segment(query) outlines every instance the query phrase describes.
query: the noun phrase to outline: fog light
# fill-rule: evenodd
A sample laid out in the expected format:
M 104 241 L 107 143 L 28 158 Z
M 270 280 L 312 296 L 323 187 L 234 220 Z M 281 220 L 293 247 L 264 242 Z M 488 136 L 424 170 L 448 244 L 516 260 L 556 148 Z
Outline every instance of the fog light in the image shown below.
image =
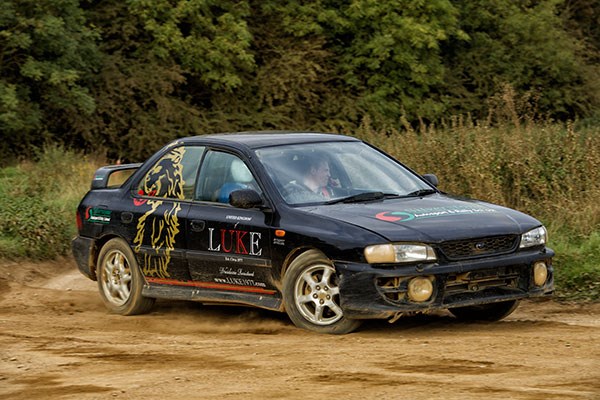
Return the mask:
M 548 271 L 547 267 L 545 263 L 540 261 L 541 262 L 536 262 L 533 267 L 534 284 L 539 287 L 543 286 L 546 282 L 548 275 Z
M 411 279 L 408 285 L 408 295 L 411 300 L 417 302 L 422 302 L 426 301 L 430 299 L 433 293 L 433 287 L 432 280 L 426 277 L 417 277 L 412 279 Z

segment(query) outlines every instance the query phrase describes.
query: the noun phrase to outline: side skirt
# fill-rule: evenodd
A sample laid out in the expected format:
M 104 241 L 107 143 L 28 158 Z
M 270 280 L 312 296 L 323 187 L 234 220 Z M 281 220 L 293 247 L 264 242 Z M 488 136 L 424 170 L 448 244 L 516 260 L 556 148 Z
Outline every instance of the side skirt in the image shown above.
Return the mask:
M 282 301 L 280 293 L 272 290 L 258 290 L 253 288 L 237 287 L 233 286 L 226 289 L 220 285 L 193 281 L 189 282 L 164 280 L 160 279 L 146 278 L 149 282 L 145 284 L 142 291 L 142 295 L 146 297 L 203 302 L 208 303 L 219 303 L 247 305 L 277 311 L 282 311 Z

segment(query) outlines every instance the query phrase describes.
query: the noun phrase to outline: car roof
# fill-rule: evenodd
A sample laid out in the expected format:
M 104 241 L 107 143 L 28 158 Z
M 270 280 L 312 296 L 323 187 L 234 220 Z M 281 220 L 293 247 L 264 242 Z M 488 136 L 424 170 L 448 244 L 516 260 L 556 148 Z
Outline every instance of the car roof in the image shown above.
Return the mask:
M 287 131 L 257 131 L 253 132 L 242 132 L 213 134 L 189 137 L 184 138 L 177 140 L 186 143 L 196 143 L 219 144 L 227 145 L 235 147 L 246 147 L 252 149 L 275 146 L 292 144 L 340 141 L 359 141 L 358 139 L 348 136 L 343 135 L 313 132 Z

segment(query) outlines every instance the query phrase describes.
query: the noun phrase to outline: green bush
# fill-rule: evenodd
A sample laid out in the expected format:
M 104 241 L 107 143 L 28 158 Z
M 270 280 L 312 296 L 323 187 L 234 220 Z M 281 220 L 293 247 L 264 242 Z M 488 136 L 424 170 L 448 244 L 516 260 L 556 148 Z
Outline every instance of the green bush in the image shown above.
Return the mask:
M 16 197 L 0 198 L 3 203 L 3 209 L 0 216 L 4 222 L 2 229 L 2 235 L 9 240 L 7 245 L 18 243 L 17 249 L 0 249 L 13 256 L 24 256 L 34 258 L 53 258 L 59 255 L 66 254 L 69 248 L 70 240 L 74 233 L 72 226 L 72 218 L 66 219 L 64 214 L 59 212 L 44 204 L 40 198 L 28 196 L 24 197 Z
M 97 165 L 81 155 L 58 147 L 50 147 L 43 152 L 36 163 L 22 163 L 15 167 L 8 167 L 0 170 L 0 220 L 4 221 L 0 227 L 0 258 L 52 259 L 58 256 L 67 254 L 70 250 L 70 240 L 76 234 L 75 219 L 75 208 L 89 186 L 93 172 Z

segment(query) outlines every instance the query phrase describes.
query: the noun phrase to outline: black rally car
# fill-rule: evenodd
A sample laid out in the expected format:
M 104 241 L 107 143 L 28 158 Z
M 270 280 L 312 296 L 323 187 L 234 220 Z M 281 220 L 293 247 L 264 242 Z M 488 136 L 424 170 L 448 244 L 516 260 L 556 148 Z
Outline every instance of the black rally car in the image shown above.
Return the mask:
M 211 135 L 185 138 L 170 143 L 144 163 L 102 167 L 96 172 L 91 188 L 77 209 L 78 235 L 71 244 L 81 273 L 97 281 L 102 299 L 110 311 L 125 315 L 147 312 L 156 298 L 244 304 L 286 312 L 297 326 L 318 332 L 346 333 L 356 329 L 362 319 L 398 317 L 406 313 L 448 308 L 458 318 L 498 320 L 510 314 L 522 298 L 547 296 L 553 293 L 552 251 L 546 246 L 547 232 L 539 221 L 518 211 L 479 201 L 449 196 L 436 189 L 437 179 L 434 175 L 420 176 L 379 150 L 355 138 L 331 134 L 274 132 Z

